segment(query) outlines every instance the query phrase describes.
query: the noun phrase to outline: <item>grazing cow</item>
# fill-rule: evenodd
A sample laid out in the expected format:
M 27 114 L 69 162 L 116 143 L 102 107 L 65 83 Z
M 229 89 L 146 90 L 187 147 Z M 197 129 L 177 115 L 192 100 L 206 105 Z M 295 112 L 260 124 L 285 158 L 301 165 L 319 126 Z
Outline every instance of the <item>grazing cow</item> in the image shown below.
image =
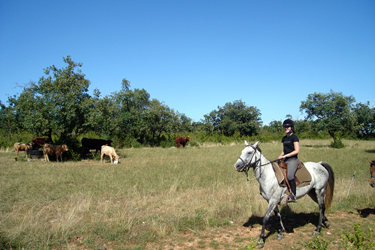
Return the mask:
M 113 159 L 115 160 L 115 164 L 117 164 L 119 158 L 121 158 L 121 157 L 117 155 L 114 148 L 106 145 L 103 145 L 101 148 L 101 163 L 103 163 L 103 157 L 108 156 L 110 157 L 111 163 L 113 163 Z M 105 157 L 104 160 L 105 162 Z
M 46 143 L 52 143 L 52 142 L 49 138 L 45 138 L 35 137 L 32 139 L 32 147 L 33 149 L 37 149 L 41 147 Z
M 68 151 L 68 149 L 67 145 L 57 145 L 47 144 L 47 143 L 43 145 L 43 151 L 44 157 L 46 162 L 50 162 L 49 161 L 48 153 L 50 155 L 56 155 L 56 160 L 58 163 L 58 157 L 59 155 L 62 162 L 62 156 L 63 152 Z
M 81 143 L 82 141 L 82 146 L 86 151 L 86 153 L 89 153 L 90 149 L 94 149 L 96 150 L 95 154 L 99 151 L 101 151 L 101 147 L 104 145 L 112 146 L 111 145 L 112 140 L 94 139 L 82 138 Z
M 180 146 L 180 144 L 182 144 L 184 148 L 186 144 L 189 140 L 190 142 L 189 137 L 178 137 L 180 136 L 176 137 L 175 142 L 176 140 L 176 147 L 179 148 Z
M 16 155 L 18 158 L 19 152 L 20 151 L 25 151 L 25 156 L 27 160 L 27 150 L 31 149 L 32 145 L 31 143 L 25 144 L 20 142 L 16 142 L 14 145 L 15 153 L 16 151 Z

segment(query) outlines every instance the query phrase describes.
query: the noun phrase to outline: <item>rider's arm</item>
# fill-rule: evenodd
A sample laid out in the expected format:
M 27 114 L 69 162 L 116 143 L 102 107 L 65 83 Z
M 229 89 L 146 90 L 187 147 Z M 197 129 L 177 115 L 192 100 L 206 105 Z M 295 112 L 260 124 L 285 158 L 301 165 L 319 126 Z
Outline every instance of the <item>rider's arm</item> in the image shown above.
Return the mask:
M 282 154 L 277 158 L 279 159 L 283 159 L 289 157 L 295 156 L 295 155 L 299 154 L 299 143 L 300 142 L 296 141 L 295 140 L 294 145 L 295 150 L 285 155 L 284 156 L 284 152 L 282 152 Z

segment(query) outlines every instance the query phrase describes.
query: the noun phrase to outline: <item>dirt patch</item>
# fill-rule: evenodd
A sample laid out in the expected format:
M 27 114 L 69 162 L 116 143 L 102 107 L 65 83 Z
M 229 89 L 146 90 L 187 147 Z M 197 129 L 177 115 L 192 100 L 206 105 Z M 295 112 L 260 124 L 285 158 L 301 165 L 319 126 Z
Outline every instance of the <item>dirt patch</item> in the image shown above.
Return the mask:
M 247 222 L 242 225 L 232 224 L 225 228 L 220 228 L 207 231 L 199 231 L 189 230 L 169 237 L 156 243 L 148 244 L 146 249 L 173 249 L 177 250 L 188 249 L 246 249 L 246 245 L 254 244 L 258 240 L 261 230 L 262 218 L 258 217 L 251 217 Z M 312 233 L 316 227 L 319 215 L 316 213 L 306 214 L 294 214 L 292 218 L 287 216 L 283 217 L 283 221 L 286 231 L 282 240 L 276 240 L 280 227 L 279 223 L 275 216 L 271 216 L 265 232 L 266 236 L 265 244 L 263 249 L 306 249 L 306 244 L 314 239 Z M 368 228 L 375 228 L 375 208 L 359 209 L 350 213 L 342 212 L 337 212 L 333 214 L 329 214 L 328 218 L 331 225 L 330 228 L 323 228 L 319 236 L 329 243 L 329 249 L 340 249 L 340 245 L 342 241 L 342 235 L 345 234 L 345 230 L 351 232 L 354 224 L 360 223 L 364 226 L 363 228 L 366 233 Z M 374 242 L 375 240 L 375 235 L 371 235 Z

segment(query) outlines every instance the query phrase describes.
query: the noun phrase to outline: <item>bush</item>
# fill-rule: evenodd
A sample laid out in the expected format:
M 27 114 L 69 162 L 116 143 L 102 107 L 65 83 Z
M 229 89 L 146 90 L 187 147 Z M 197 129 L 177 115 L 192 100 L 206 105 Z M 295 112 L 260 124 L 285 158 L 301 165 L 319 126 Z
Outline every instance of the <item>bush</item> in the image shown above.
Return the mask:
M 340 139 L 336 139 L 338 140 L 334 140 L 331 144 L 331 147 L 336 148 L 344 148 L 345 146 Z

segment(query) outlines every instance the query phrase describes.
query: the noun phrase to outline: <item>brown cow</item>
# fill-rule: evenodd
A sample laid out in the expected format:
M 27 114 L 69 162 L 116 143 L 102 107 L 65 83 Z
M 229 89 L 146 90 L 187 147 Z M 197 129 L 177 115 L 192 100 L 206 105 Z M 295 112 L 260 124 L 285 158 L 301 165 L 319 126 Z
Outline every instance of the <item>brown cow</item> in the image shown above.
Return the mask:
M 25 144 L 21 142 L 17 142 L 13 145 L 16 153 L 17 158 L 19 154 L 19 151 L 25 151 L 25 156 L 27 160 L 27 150 L 31 149 L 32 145 L 31 143 Z
M 186 144 L 189 140 L 190 142 L 189 137 L 178 137 L 180 136 L 176 137 L 175 142 L 176 140 L 176 147 L 179 148 L 180 144 L 182 144 L 184 148 Z
M 113 159 L 115 160 L 115 164 L 119 163 L 118 162 L 118 159 L 121 158 L 121 157 L 117 155 L 114 148 L 106 145 L 105 145 L 101 147 L 101 163 L 103 163 L 103 157 L 107 156 L 106 155 L 110 157 L 111 163 L 113 163 Z M 105 161 L 105 158 L 104 159 Z
M 112 140 L 95 139 L 83 138 L 82 137 L 81 144 L 82 142 L 82 147 L 85 148 L 87 154 L 88 152 L 89 154 L 90 149 L 94 149 L 96 150 L 95 154 L 99 151 L 101 151 L 101 147 L 104 145 L 106 145 L 111 146 Z
M 371 176 L 370 185 L 371 187 L 375 188 L 375 161 L 370 161 L 369 159 L 370 167 L 370 172 Z
M 43 145 L 43 151 L 44 157 L 46 162 L 50 162 L 49 161 L 48 153 L 50 155 L 56 155 L 56 160 L 58 163 L 58 157 L 59 155 L 62 162 L 62 156 L 63 152 L 68 151 L 68 149 L 67 145 L 57 145 L 47 144 L 47 143 Z
M 46 143 L 52 143 L 52 142 L 49 138 L 45 138 L 35 137 L 32 139 L 32 147 L 33 149 L 37 149 L 41 147 Z

